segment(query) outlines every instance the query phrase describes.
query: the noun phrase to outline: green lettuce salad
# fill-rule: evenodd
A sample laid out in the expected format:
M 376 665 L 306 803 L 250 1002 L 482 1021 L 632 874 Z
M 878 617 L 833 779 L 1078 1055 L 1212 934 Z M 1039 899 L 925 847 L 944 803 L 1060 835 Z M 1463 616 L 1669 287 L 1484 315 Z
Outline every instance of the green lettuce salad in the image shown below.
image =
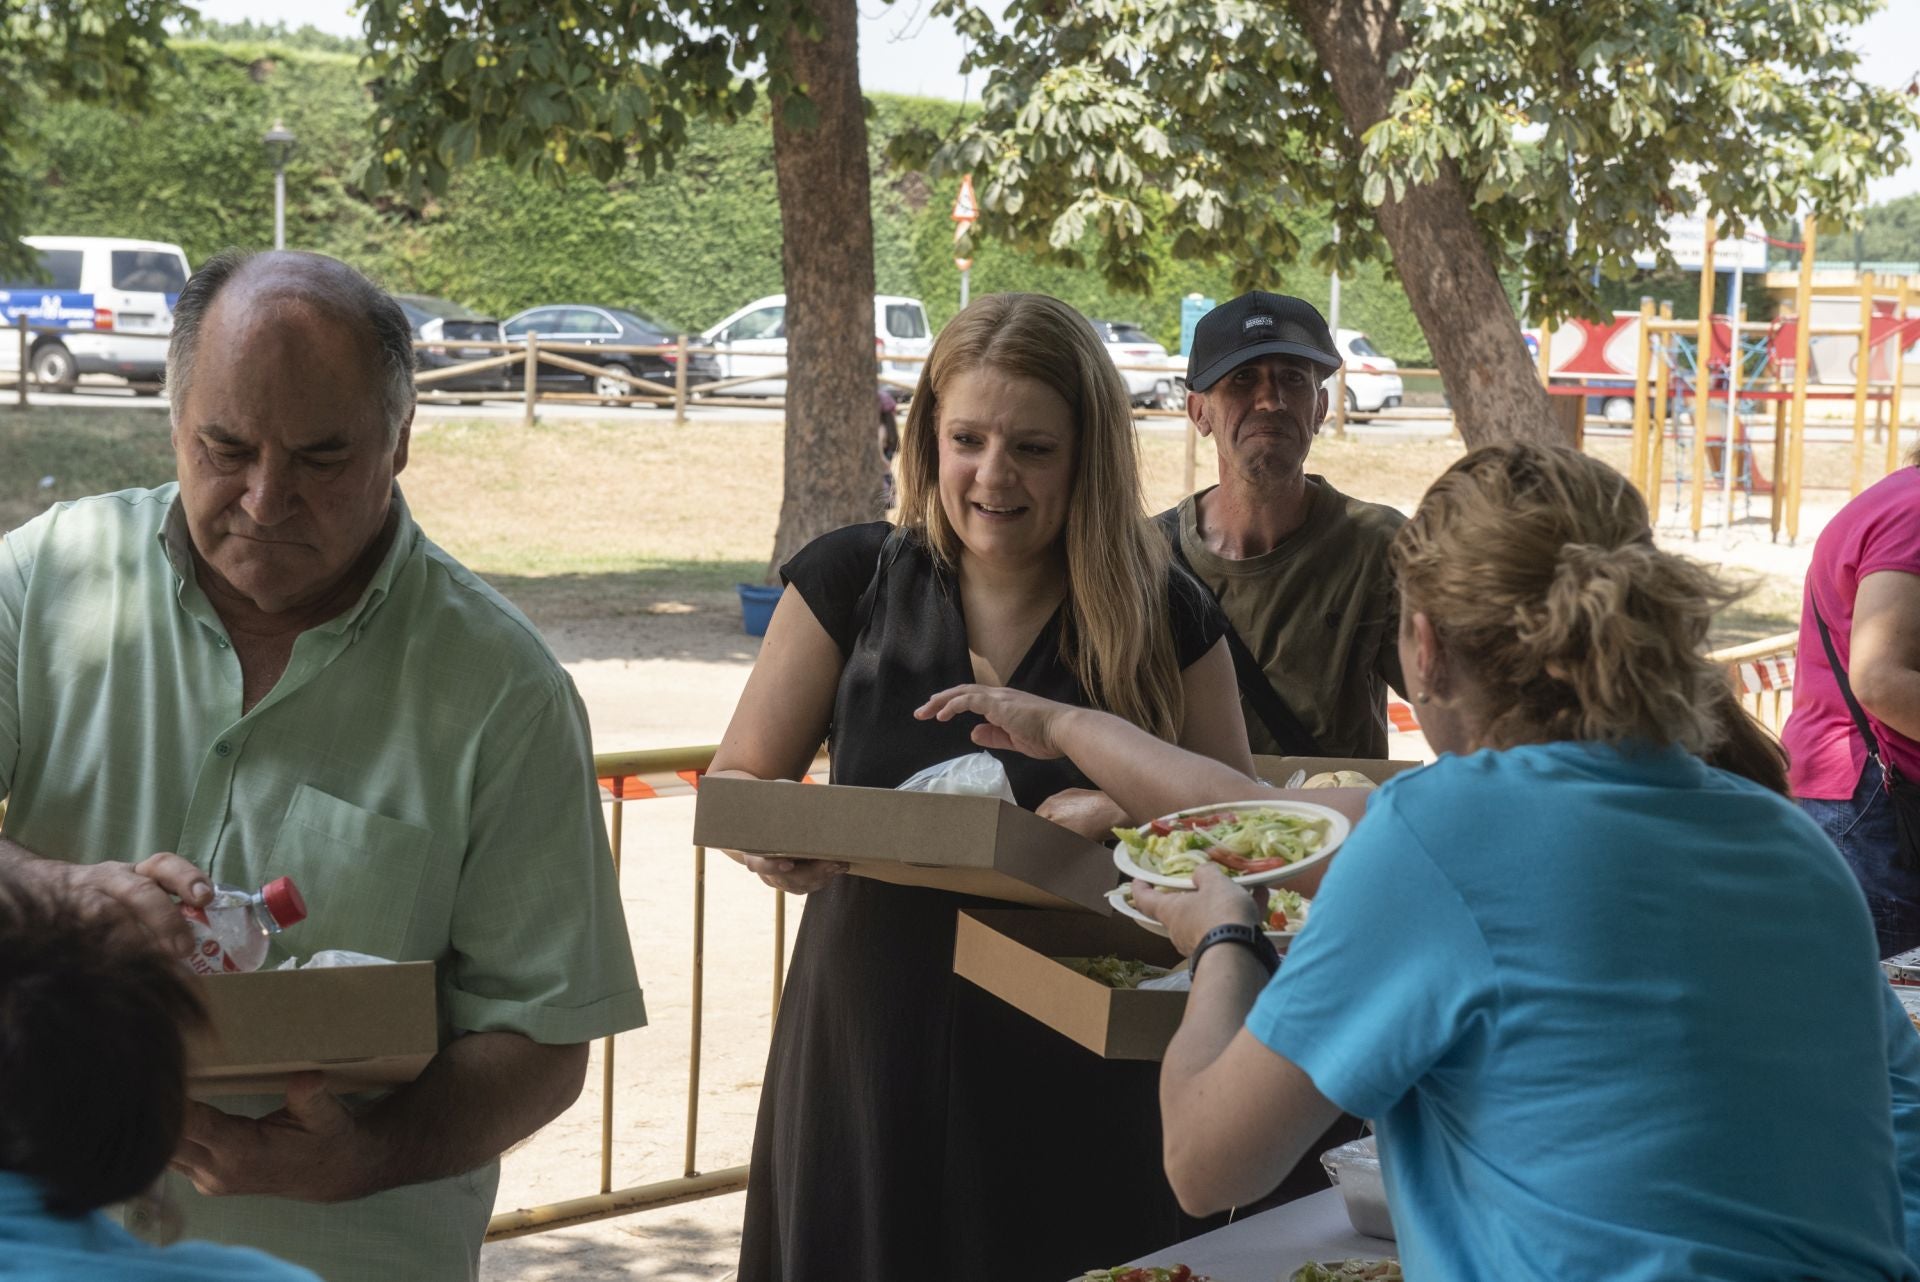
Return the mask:
M 1331 821 L 1263 807 L 1249 807 L 1156 820 L 1140 828 L 1115 828 L 1114 833 L 1139 867 L 1169 877 L 1190 877 L 1196 868 L 1209 861 L 1219 864 L 1230 875 L 1264 872 L 1296 863 L 1319 851 L 1327 843 L 1332 827 Z

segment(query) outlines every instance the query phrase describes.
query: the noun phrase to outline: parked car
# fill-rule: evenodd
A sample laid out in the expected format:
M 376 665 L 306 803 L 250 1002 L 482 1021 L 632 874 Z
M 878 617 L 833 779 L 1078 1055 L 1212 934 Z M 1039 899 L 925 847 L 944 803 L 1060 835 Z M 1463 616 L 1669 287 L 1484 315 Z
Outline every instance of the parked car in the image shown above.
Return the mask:
M 686 329 L 624 309 L 577 304 L 558 304 L 530 308 L 509 318 L 502 327 L 509 341 L 519 341 L 530 333 L 542 341 L 599 346 L 672 346 Z M 667 385 L 674 383 L 678 353 L 586 352 L 561 352 L 569 358 L 602 367 L 611 374 L 626 374 Z M 618 377 L 597 376 L 542 363 L 537 376 L 540 391 L 590 392 L 605 400 L 634 395 L 642 390 Z M 717 380 L 721 366 L 711 354 L 690 353 L 686 380 L 690 386 Z M 516 367 L 513 376 L 516 386 L 524 386 L 524 367 Z
M 746 378 L 763 374 L 769 377 L 724 390 L 727 395 L 758 396 L 784 396 L 785 388 L 784 372 L 787 360 L 786 295 L 782 294 L 758 299 L 731 314 L 702 333 L 703 343 L 722 349 L 718 357 L 722 378 Z M 925 360 L 909 360 L 902 357 L 924 357 L 931 351 L 931 331 L 922 301 L 904 296 L 877 295 L 874 300 L 874 325 L 877 361 L 882 375 L 911 383 L 917 382 Z M 894 394 L 902 400 L 908 396 L 904 389 L 894 388 Z
M 1401 406 L 1405 389 L 1395 361 L 1381 354 L 1363 332 L 1342 328 L 1336 336 L 1336 344 L 1346 366 L 1347 411 L 1349 415 L 1364 415 Z M 1330 392 L 1336 383 L 1330 379 L 1327 384 Z
M 411 326 L 416 340 L 443 345 L 416 348 L 418 371 L 423 373 L 506 354 L 501 349 L 466 345 L 502 342 L 500 322 L 460 304 L 443 298 L 404 293 L 395 297 Z M 420 390 L 456 393 L 478 392 L 507 393 L 512 387 L 511 365 L 464 373 L 422 384 Z M 483 398 L 473 397 L 468 399 L 474 403 Z
M 139 395 L 155 395 L 162 387 L 173 306 L 189 275 L 188 261 L 180 246 L 161 242 L 105 237 L 28 236 L 21 241 L 37 253 L 42 278 L 0 281 L 0 305 L 10 326 L 24 313 L 34 325 L 59 326 L 60 332 L 34 334 L 27 360 L 33 378 L 44 388 L 70 392 L 82 374 L 107 374 L 126 379 Z M 19 363 L 17 341 L 0 341 L 0 371 L 15 371 Z
M 1183 400 L 1184 390 L 1176 381 L 1184 378 L 1185 362 L 1171 360 L 1164 346 L 1156 341 L 1136 323 L 1094 319 L 1091 323 L 1117 366 L 1126 366 L 1120 372 L 1127 385 L 1130 399 L 1134 405 L 1165 409 L 1176 408 L 1176 399 Z

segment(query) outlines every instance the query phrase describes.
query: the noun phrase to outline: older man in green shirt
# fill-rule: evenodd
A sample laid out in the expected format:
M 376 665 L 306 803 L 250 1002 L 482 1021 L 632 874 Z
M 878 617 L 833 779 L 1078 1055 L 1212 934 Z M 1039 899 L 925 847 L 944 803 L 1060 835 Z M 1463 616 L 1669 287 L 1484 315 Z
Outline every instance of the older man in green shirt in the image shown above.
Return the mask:
M 171 1181 L 189 1235 L 259 1246 L 338 1281 L 472 1279 L 498 1180 L 498 1155 L 560 1113 L 580 1092 L 590 1041 L 645 1022 L 600 813 L 584 710 L 567 676 L 523 616 L 420 532 L 393 482 L 406 463 L 413 406 L 411 332 L 394 302 L 347 266 L 315 254 L 219 255 L 191 279 L 178 304 L 169 367 L 178 484 L 63 503 L 0 542 L 0 796 L 8 801 L 0 858 L 19 876 L 60 884 L 179 950 L 187 941 L 175 900 L 204 903 L 210 881 L 252 888 L 287 874 L 303 889 L 311 914 L 279 942 L 292 957 L 338 947 L 438 965 L 443 1048 L 417 1081 L 382 1097 L 340 1101 L 313 1082 L 221 1111 L 193 1104 Z

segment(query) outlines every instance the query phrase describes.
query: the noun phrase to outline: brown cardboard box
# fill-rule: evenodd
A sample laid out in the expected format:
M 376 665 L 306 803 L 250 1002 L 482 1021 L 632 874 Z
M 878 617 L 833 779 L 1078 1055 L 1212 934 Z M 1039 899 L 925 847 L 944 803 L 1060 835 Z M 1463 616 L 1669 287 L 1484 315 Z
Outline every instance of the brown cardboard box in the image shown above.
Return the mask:
M 1077 913 L 987 909 L 961 911 L 957 923 L 954 972 L 1106 1059 L 1159 1060 L 1183 1017 L 1186 992 L 1115 990 L 1060 963 L 1056 958 L 1114 955 L 1171 968 L 1182 961 L 1170 942 L 1119 916 L 1102 919 Z
M 325 1071 L 330 1088 L 342 1093 L 407 1082 L 417 1077 L 438 1049 L 435 968 L 431 962 L 282 971 L 275 970 L 201 977 L 199 990 L 211 1020 L 206 1032 L 193 1036 L 188 1045 L 189 1093 L 196 1098 L 241 1094 L 278 1093 L 291 1072 Z
M 1353 770 L 1363 774 L 1376 783 L 1383 783 L 1393 775 L 1420 767 L 1423 763 L 1418 761 L 1257 755 L 1253 758 L 1255 776 L 1277 786 L 1281 785 L 1297 771 L 1304 770 L 1309 777 L 1320 773 L 1342 770 Z
M 1120 881 L 1109 850 L 1025 810 L 994 798 L 708 776 L 698 792 L 693 839 L 700 846 L 846 861 L 855 874 L 904 885 L 925 886 L 1049 908 L 1078 908 L 1104 916 L 1112 912 L 1104 894 Z

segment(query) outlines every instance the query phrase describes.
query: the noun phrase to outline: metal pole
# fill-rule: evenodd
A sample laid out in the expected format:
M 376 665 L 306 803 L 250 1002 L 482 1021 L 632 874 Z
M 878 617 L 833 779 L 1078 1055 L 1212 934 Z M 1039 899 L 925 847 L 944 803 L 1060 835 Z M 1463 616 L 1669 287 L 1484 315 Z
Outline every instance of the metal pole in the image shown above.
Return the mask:
M 785 936 L 786 898 L 785 892 L 776 889 L 774 910 L 774 962 L 772 1014 L 777 1018 L 784 985 L 786 942 Z
M 602 1076 L 600 1194 L 612 1192 L 612 1161 L 615 1055 L 614 1036 L 603 1039 Z M 614 884 L 618 888 L 623 844 L 623 802 L 624 780 L 615 780 L 610 830 L 610 846 L 614 869 Z
M 1691 455 L 1690 516 L 1690 531 L 1697 539 L 1702 525 L 1706 460 L 1706 442 L 1710 405 L 1710 360 L 1712 340 L 1712 312 L 1714 296 L 1714 247 L 1717 221 L 1711 214 L 1704 219 L 1704 242 L 1696 339 L 1695 402 Z
M 1744 271 L 1736 258 L 1733 275 L 1730 309 L 1730 355 L 1728 397 L 1725 435 L 1723 445 L 1723 531 L 1731 532 L 1734 487 L 1734 453 L 1740 434 L 1740 423 L 1737 406 L 1743 355 L 1741 344 L 1741 326 L 1743 318 L 1742 291 Z
M 1786 527 L 1790 544 L 1797 543 L 1805 459 L 1806 399 L 1809 379 L 1810 347 L 1817 219 L 1809 213 L 1802 221 L 1802 258 L 1796 293 L 1796 335 L 1794 357 L 1794 372 L 1790 416 L 1791 490 L 1787 498 Z
M 959 273 L 960 279 L 960 307 L 964 310 L 969 302 L 970 276 L 970 268 L 962 268 Z
M 694 846 L 694 902 L 691 1019 L 692 1025 L 690 1050 L 687 1125 L 683 1174 L 690 1178 L 697 1174 L 697 1145 L 704 1002 L 704 940 L 706 885 L 706 848 Z
M 1872 308 L 1874 300 L 1875 276 L 1868 272 L 1859 278 L 1858 287 L 1860 292 L 1859 331 L 1856 364 L 1851 482 L 1851 494 L 1858 495 L 1863 486 L 1866 433 L 1866 409 L 1869 386 L 1872 348 L 1871 343 Z
M 17 316 L 18 329 L 17 405 L 22 411 L 29 407 L 29 376 L 30 321 L 27 314 L 23 312 Z
M 275 216 L 274 247 L 277 251 L 284 249 L 285 241 L 285 169 L 284 164 L 276 166 L 275 189 Z

